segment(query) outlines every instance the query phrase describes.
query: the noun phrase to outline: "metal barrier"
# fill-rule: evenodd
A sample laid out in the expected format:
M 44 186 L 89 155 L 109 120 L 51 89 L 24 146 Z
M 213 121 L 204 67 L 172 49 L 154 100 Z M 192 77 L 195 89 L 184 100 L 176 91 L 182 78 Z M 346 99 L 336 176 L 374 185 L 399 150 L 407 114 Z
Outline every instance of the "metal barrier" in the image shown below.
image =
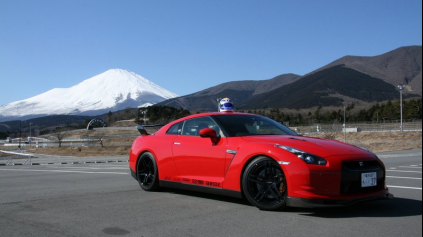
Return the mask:
M 4 157 L 0 157 L 1 160 L 6 160 L 6 163 L 2 165 L 4 165 L 9 166 L 7 165 L 12 165 L 12 161 L 17 159 L 18 158 L 28 158 L 22 163 L 16 163 L 13 165 L 32 165 L 32 159 L 34 156 L 30 154 L 28 154 L 13 152 L 0 150 L 0 152 L 4 153 L 5 154 L 12 155 L 10 156 Z

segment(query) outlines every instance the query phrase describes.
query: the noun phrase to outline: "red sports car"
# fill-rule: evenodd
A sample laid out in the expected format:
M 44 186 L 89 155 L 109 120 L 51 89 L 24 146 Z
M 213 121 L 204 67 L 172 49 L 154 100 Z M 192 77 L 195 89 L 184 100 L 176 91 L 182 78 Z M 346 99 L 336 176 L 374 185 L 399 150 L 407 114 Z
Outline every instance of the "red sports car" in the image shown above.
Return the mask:
M 362 201 L 393 198 L 385 184 L 385 166 L 375 154 L 363 148 L 331 140 L 303 137 L 277 122 L 263 116 L 240 113 L 204 113 L 190 116 L 173 122 L 163 127 L 156 134 L 148 135 L 142 127 L 138 127 L 142 135 L 135 140 L 131 150 L 129 162 L 132 176 L 138 181 L 142 189 L 153 192 L 161 187 L 177 188 L 246 198 L 250 203 L 263 210 L 280 210 L 287 206 L 300 207 L 343 206 Z

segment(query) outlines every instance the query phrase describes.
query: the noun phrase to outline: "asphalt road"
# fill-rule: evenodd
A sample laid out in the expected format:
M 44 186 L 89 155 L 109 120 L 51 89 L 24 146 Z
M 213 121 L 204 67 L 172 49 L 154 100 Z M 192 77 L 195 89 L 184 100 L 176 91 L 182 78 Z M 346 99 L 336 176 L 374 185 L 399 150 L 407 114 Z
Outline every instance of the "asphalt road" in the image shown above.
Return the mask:
M 347 208 L 325 209 L 289 209 L 283 212 L 267 212 L 261 211 L 242 200 L 196 193 L 173 190 L 151 193 L 142 191 L 135 180 L 129 174 L 128 163 L 106 163 L 37 165 L 33 166 L 0 166 L 0 236 L 167 236 L 332 236 L 422 236 L 422 150 L 404 151 L 379 154 L 388 169 L 387 180 L 390 190 L 397 197 L 392 200 L 364 203 Z

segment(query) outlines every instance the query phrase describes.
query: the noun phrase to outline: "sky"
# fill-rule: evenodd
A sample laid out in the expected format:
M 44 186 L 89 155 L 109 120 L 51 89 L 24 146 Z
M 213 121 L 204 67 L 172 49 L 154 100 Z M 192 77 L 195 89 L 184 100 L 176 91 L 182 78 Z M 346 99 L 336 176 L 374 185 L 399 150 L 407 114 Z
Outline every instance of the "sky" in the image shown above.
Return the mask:
M 187 95 L 228 81 L 270 79 L 281 74 L 292 73 L 303 75 L 322 67 L 346 55 L 365 56 L 376 56 L 404 46 L 422 45 L 422 0 L 204 0 L 70 0 L 66 1 L 50 0 L 0 0 L 0 105 L 29 98 L 55 88 L 67 88 L 108 70 L 117 68 L 130 70 L 179 95 Z

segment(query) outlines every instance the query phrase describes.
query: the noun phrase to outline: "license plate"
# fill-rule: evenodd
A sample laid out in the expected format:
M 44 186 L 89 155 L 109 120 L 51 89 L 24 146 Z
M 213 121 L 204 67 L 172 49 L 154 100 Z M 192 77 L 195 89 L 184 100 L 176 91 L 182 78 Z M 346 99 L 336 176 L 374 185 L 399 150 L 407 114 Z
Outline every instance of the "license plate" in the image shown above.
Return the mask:
M 377 173 L 375 172 L 371 172 L 373 173 L 362 173 L 362 187 L 370 187 L 377 186 Z

